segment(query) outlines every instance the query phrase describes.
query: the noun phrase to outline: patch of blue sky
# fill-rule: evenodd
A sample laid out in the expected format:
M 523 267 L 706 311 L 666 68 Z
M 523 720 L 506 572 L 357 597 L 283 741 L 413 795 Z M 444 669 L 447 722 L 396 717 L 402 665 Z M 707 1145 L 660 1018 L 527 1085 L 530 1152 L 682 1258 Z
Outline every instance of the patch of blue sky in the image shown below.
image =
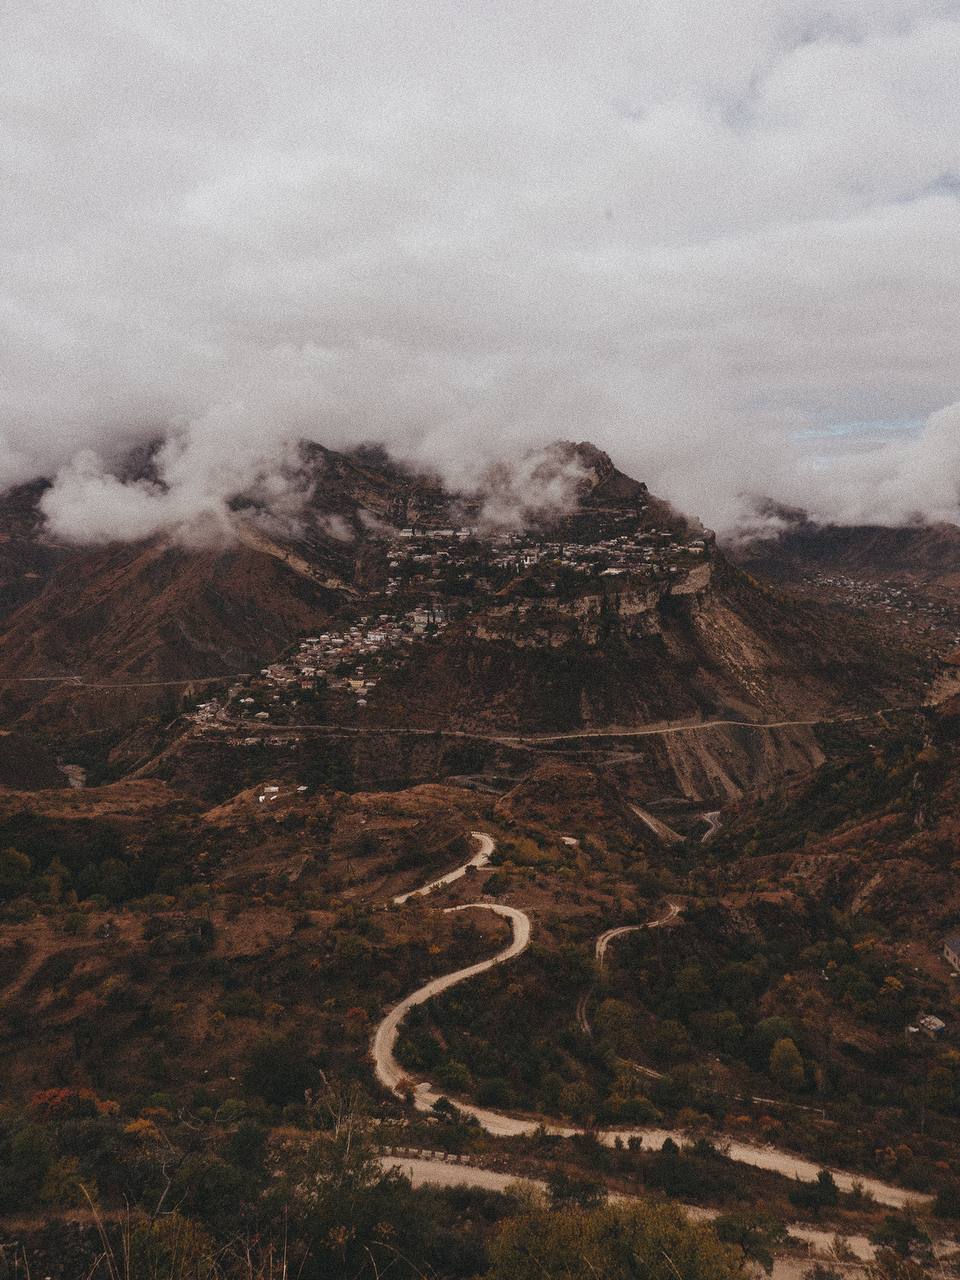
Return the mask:
M 836 439 L 851 438 L 862 440 L 872 437 L 878 441 L 891 435 L 906 437 L 916 437 L 923 431 L 924 419 L 892 419 L 890 420 L 857 420 L 801 429 L 791 433 L 795 439 Z

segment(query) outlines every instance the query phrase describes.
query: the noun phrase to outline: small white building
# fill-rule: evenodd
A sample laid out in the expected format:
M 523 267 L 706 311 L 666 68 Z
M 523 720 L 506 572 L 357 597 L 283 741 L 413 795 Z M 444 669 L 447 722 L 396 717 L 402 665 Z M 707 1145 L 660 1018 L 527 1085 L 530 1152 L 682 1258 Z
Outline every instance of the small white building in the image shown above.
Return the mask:
M 946 1025 L 944 1021 L 935 1015 L 931 1014 L 926 1014 L 918 1017 L 917 1022 L 918 1029 L 931 1038 L 938 1038 L 944 1031 Z

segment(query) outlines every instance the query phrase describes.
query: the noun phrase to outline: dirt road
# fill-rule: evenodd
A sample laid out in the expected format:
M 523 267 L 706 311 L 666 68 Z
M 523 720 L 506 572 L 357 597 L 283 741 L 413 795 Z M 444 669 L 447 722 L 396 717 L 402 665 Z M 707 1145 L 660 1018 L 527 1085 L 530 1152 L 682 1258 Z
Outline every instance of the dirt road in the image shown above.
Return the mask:
M 478 853 L 465 864 L 445 875 L 418 888 L 396 896 L 392 899 L 395 905 L 401 905 L 413 897 L 427 895 L 437 888 L 454 882 L 465 876 L 470 868 L 480 868 L 488 864 L 495 847 L 493 839 L 486 833 L 475 831 L 470 834 L 481 845 Z
M 721 824 L 719 817 L 720 811 L 716 811 L 706 812 L 701 815 L 704 821 L 708 824 L 708 828 L 701 838 L 701 843 L 704 844 L 708 843 L 720 828 Z
M 653 921 L 642 924 L 623 926 L 611 929 L 601 934 L 595 943 L 595 959 L 602 969 L 603 960 L 609 943 L 618 937 L 643 929 L 660 927 L 676 917 L 681 909 L 680 903 L 670 901 L 665 915 Z M 580 996 L 576 1008 L 576 1020 L 578 1028 L 586 1035 L 592 1035 L 592 1030 L 588 1014 L 589 991 Z M 661 1078 L 659 1074 L 637 1066 L 638 1070 L 655 1078 Z
M 400 1026 L 409 1010 L 457 984 L 517 957 L 530 944 L 531 921 L 523 910 L 499 904 L 473 903 L 446 909 L 450 912 L 464 910 L 489 910 L 510 921 L 513 935 L 510 945 L 491 958 L 431 980 L 391 1009 L 377 1028 L 371 1046 L 377 1080 L 396 1094 L 412 1087 L 414 1105 L 419 1111 L 430 1112 L 443 1095 L 428 1082 L 413 1084 L 394 1055 Z M 790 1152 L 734 1140 L 727 1149 L 731 1159 L 805 1181 L 815 1181 L 823 1166 Z M 532 1117 L 521 1117 L 458 1102 L 458 1109 L 474 1117 L 485 1131 L 495 1136 L 529 1136 L 542 1127 L 549 1133 L 567 1138 L 585 1132 L 579 1128 L 549 1124 Z M 899 1208 L 912 1204 L 929 1204 L 930 1197 L 839 1170 L 831 1170 L 839 1189 L 849 1192 L 857 1182 L 879 1203 Z M 637 1137 L 647 1148 L 658 1149 L 669 1139 L 681 1146 L 690 1144 L 691 1138 L 681 1131 L 647 1128 L 599 1131 L 597 1138 L 608 1147 Z M 618 927 L 599 935 L 595 952 L 600 963 L 611 940 L 635 929 L 662 926 L 679 915 L 681 905 L 672 900 L 666 913 L 646 925 Z
M 414 1186 L 473 1187 L 503 1193 L 515 1186 L 545 1194 L 548 1187 L 543 1180 L 526 1176 L 518 1176 L 467 1164 L 451 1163 L 438 1153 L 423 1153 L 419 1155 L 385 1155 L 380 1157 L 380 1164 L 385 1170 L 396 1169 L 409 1178 Z M 787 1227 L 791 1238 L 811 1250 L 808 1256 L 776 1256 L 771 1280 L 800 1280 L 816 1257 L 828 1261 L 833 1269 L 845 1273 L 862 1271 L 865 1263 L 873 1259 L 876 1250 L 865 1235 L 844 1236 L 844 1243 L 852 1255 L 850 1262 L 838 1264 L 832 1253 L 837 1233 L 791 1222 Z M 681 1208 L 695 1221 L 710 1222 L 718 1215 L 716 1210 L 682 1204 Z M 608 1197 L 611 1204 L 642 1204 L 642 1198 L 614 1193 Z M 943 1240 L 936 1248 L 937 1256 L 946 1255 L 955 1246 Z
M 661 927 L 667 924 L 678 916 L 682 908 L 681 904 L 673 900 L 668 900 L 668 909 L 664 915 L 646 923 L 616 927 L 606 931 L 597 938 L 595 946 L 595 958 L 598 964 L 602 968 L 606 951 L 610 943 L 617 938 L 633 932 Z
M 520 954 L 529 944 L 531 928 L 529 917 L 521 911 L 511 907 L 497 904 L 474 903 L 446 909 L 448 912 L 477 909 L 491 911 L 510 921 L 513 935 L 510 945 L 492 958 L 432 980 L 408 996 L 391 1010 L 377 1028 L 372 1045 L 372 1051 L 377 1078 L 390 1090 L 396 1092 L 408 1081 L 408 1077 L 395 1057 L 394 1052 L 400 1025 L 409 1010 L 457 984 L 507 961 Z M 418 1108 L 428 1111 L 440 1095 L 430 1091 L 430 1101 L 421 1106 L 421 1090 L 430 1090 L 428 1085 L 419 1085 L 416 1092 Z
M 692 720 L 680 722 L 662 722 L 636 727 L 623 727 L 609 726 L 598 729 L 583 729 L 552 734 L 498 735 L 495 740 L 508 744 L 518 744 L 532 746 L 543 743 L 585 738 L 606 737 L 626 738 L 696 732 L 717 728 L 731 727 L 753 730 L 769 730 L 799 727 L 814 727 L 825 724 L 854 723 L 870 720 L 891 712 L 918 710 L 923 704 L 909 704 L 902 706 L 892 706 L 868 712 L 853 712 L 815 718 L 769 721 L 749 721 L 736 719 Z

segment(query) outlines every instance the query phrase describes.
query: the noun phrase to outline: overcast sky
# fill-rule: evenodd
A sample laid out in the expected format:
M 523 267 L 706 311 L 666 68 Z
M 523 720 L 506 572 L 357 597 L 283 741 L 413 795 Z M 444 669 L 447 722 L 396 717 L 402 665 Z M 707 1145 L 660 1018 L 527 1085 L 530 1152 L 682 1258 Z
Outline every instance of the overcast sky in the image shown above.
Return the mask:
M 225 496 L 302 434 L 332 445 L 372 438 L 468 479 L 483 457 L 556 438 L 593 439 L 628 470 L 709 523 L 727 528 L 758 493 L 804 504 L 820 516 L 852 520 L 955 516 L 960 461 L 960 3 L 930 0 L 636 0 L 282 0 L 100 0 L 9 0 L 0 19 L 0 485 L 60 470 L 51 510 L 67 534 L 108 517 L 123 534 L 179 523 Z M 164 458 L 170 493 L 116 492 L 96 457 L 158 431 L 172 439 Z

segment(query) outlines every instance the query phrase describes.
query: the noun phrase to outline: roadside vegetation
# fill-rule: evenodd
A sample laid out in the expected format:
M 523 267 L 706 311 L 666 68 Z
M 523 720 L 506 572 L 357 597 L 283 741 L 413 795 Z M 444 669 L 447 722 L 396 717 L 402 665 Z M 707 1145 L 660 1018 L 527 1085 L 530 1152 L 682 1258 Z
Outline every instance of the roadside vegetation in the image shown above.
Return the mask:
M 0 1061 L 6 1082 L 0 1134 L 0 1259 L 31 1249 L 33 1274 L 58 1276 L 51 1260 L 81 1250 L 62 1276 L 114 1275 L 134 1257 L 147 1277 L 282 1275 L 284 1250 L 303 1276 L 502 1276 L 524 1247 L 549 1252 L 569 1229 L 598 1242 L 611 1223 L 632 1240 L 608 1194 L 686 1205 L 718 1216 L 706 1268 L 766 1264 L 790 1223 L 875 1238 L 897 1261 L 897 1280 L 928 1264 L 923 1240 L 954 1233 L 960 1223 L 960 1058 L 953 1016 L 958 1007 L 925 916 L 903 913 L 910 892 L 943 930 L 955 924 L 956 776 L 950 739 L 930 726 L 863 744 L 760 802 L 728 808 L 719 834 L 705 846 L 694 821 L 685 843 L 659 847 L 600 775 L 554 762 L 500 799 L 432 787 L 366 797 L 323 788 L 268 804 L 255 791 L 212 810 L 124 807 L 112 792 L 102 812 L 0 808 Z M 533 945 L 519 958 L 415 1008 L 403 1027 L 397 1054 L 414 1079 L 428 1079 L 448 1097 L 429 1118 L 376 1091 L 367 1050 L 384 1010 L 431 978 L 488 957 L 504 944 L 505 925 L 486 913 L 443 914 L 441 907 L 486 896 L 524 907 L 534 919 Z M 730 1160 L 726 1145 L 737 1138 L 807 1154 L 813 1161 L 929 1193 L 930 1209 L 921 1223 L 890 1213 L 831 1180 L 799 1184 Z M 443 1151 L 546 1185 L 546 1204 L 484 1191 L 416 1190 L 373 1157 L 393 1145 Z M 462 1100 L 587 1129 L 575 1140 L 490 1138 L 456 1110 Z M 499 839 L 494 863 L 430 897 L 391 907 L 392 896 L 453 867 L 467 854 L 463 833 L 483 824 Z M 683 1131 L 691 1146 L 603 1148 L 593 1129 L 658 1125 Z M 598 969 L 594 942 L 603 929 L 650 920 L 675 898 L 683 911 L 670 926 L 617 937 Z M 947 1028 L 936 1038 L 906 1032 L 922 1010 L 942 1012 Z M 350 1158 L 331 1096 L 351 1098 Z M 602 1263 L 614 1277 L 633 1262 L 616 1253 Z M 582 1266 L 600 1266 L 591 1244 Z

